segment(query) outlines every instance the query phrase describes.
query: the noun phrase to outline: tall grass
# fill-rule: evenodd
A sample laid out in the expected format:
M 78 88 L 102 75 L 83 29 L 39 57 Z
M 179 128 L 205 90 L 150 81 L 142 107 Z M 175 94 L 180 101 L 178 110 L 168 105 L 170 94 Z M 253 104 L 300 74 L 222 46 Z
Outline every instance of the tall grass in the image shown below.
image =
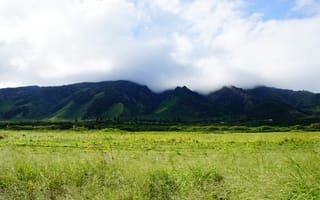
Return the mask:
M 225 134 L 221 135 L 194 133 L 127 133 L 95 131 L 87 132 L 20 132 L 10 131 L 0 133 L 5 136 L 0 142 L 0 199 L 222 199 L 320 199 L 320 133 Z

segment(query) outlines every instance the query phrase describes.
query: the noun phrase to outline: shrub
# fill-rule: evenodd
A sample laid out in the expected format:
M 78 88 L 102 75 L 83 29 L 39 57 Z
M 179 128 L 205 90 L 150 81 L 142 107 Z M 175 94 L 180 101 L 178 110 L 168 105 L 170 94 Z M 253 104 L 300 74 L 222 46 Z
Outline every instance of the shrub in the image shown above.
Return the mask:
M 173 196 L 178 193 L 179 187 L 174 177 L 172 174 L 165 170 L 156 170 L 151 172 L 148 176 L 147 181 L 145 184 L 145 194 L 148 198 L 149 199 L 172 199 L 172 195 Z
M 260 126 L 256 128 L 257 131 L 262 132 L 270 132 L 275 131 L 275 128 L 271 126 Z
M 314 124 L 310 124 L 309 128 L 310 126 L 310 129 L 317 131 L 320 130 L 320 123 L 312 123 Z

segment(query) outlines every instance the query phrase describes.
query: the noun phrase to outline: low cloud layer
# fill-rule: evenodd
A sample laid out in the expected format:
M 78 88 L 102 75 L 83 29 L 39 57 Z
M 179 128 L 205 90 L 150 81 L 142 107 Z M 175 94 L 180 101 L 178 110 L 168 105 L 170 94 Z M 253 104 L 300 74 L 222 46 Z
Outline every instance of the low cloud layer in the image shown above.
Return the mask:
M 30 0 L 26 1 L 14 0 L 2 0 L 0 6 L 0 87 L 31 85 L 59 85 L 77 82 L 125 79 L 145 84 L 158 91 L 181 85 L 186 85 L 195 90 L 206 92 L 214 90 L 226 85 L 235 85 L 241 87 L 252 87 L 258 85 L 264 85 L 301 90 L 301 89 L 320 92 L 320 37 L 320 2 L 312 0 L 297 0 L 287 12 L 289 17 L 280 19 L 264 18 L 264 13 L 248 12 L 248 3 L 244 0 L 127 0 Z

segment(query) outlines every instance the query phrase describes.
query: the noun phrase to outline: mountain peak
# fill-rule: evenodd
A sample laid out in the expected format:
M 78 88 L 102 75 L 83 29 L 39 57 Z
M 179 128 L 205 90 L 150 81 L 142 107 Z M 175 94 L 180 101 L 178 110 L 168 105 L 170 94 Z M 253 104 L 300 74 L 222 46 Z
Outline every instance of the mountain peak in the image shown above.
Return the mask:
M 178 92 L 176 91 L 183 92 L 192 92 L 188 87 L 184 86 L 180 87 L 180 86 L 177 87 L 173 90 L 175 91 Z

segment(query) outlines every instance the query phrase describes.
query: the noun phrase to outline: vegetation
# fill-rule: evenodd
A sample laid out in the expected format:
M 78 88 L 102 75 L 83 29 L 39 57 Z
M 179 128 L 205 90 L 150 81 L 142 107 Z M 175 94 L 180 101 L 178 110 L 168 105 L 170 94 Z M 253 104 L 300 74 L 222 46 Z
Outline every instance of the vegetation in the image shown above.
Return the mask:
M 46 130 L 19 131 L 5 130 L 0 131 L 0 199 L 320 199 L 320 132 L 246 133 L 213 133 L 208 131 L 204 132 L 128 132 L 116 129 L 104 129 L 87 131 L 82 128 L 76 131 Z
M 0 121 L 0 129 L 7 130 L 90 130 L 110 128 L 133 132 L 154 131 L 176 131 L 193 132 L 216 133 L 226 133 L 241 132 L 245 133 L 268 132 L 278 132 L 301 131 L 311 132 L 320 131 L 320 123 L 290 125 L 276 125 L 272 122 L 265 121 L 241 122 L 223 122 L 215 123 L 207 121 L 199 122 L 188 122 L 177 119 L 176 121 L 154 120 L 145 120 L 136 118 L 132 120 L 123 120 L 119 119 L 113 120 L 81 120 L 67 121 L 69 120 L 61 121 Z

